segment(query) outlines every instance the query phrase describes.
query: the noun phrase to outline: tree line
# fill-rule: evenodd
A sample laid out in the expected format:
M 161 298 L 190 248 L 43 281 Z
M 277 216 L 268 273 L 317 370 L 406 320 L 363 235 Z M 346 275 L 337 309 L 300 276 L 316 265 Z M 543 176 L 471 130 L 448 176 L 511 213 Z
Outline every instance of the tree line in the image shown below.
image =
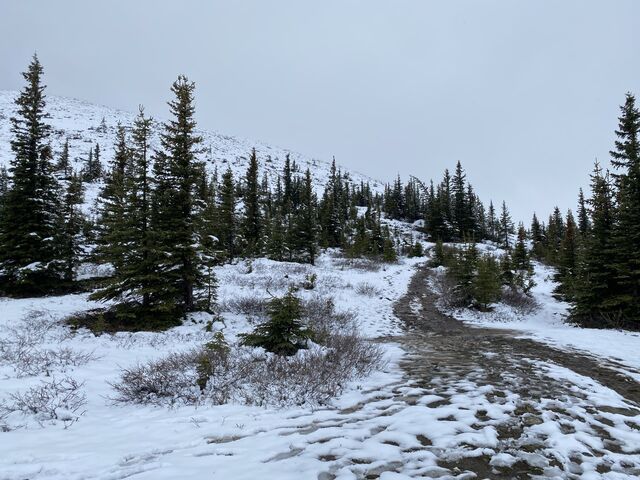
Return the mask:
M 440 183 L 434 184 L 433 179 L 428 185 L 414 177 L 404 185 L 399 176 L 391 185 L 385 185 L 382 208 L 387 217 L 404 221 L 414 222 L 420 219 L 423 223 L 422 230 L 432 241 L 455 242 L 474 241 L 479 242 L 485 240 L 493 241 L 506 248 L 511 248 L 514 242 L 515 226 L 506 203 L 502 202 L 499 213 L 491 200 L 487 209 L 475 191 L 472 184 L 467 181 L 465 171 L 458 160 L 453 177 L 447 168 Z
M 572 316 L 575 321 L 586 326 L 640 328 L 640 145 L 638 137 L 640 129 L 640 115 L 634 95 L 628 93 L 622 106 L 613 148 L 610 152 L 612 170 L 605 169 L 596 161 L 590 177 L 590 196 L 586 198 L 583 191 L 579 190 L 576 214 L 569 210 L 564 216 L 556 206 L 545 225 L 534 215 L 530 229 L 533 253 L 539 258 L 557 267 L 558 294 L 573 303 Z
M 26 85 L 16 98 L 17 114 L 12 119 L 12 157 L 9 170 L 0 171 L 0 291 L 13 295 L 37 295 L 77 290 L 76 269 L 83 260 L 111 266 L 111 273 L 90 296 L 94 299 L 114 301 L 116 316 L 133 321 L 173 321 L 193 310 L 213 310 L 217 283 L 212 267 L 238 258 L 267 257 L 275 260 L 314 263 L 320 248 L 339 248 L 354 256 L 371 256 L 393 262 L 398 247 L 388 226 L 382 224 L 381 196 L 372 194 L 369 184 L 356 185 L 333 162 L 327 183 L 319 199 L 309 169 L 302 173 L 299 166 L 287 156 L 282 170 L 274 180 L 261 173 L 255 148 L 251 153 L 245 175 L 236 179 L 231 169 L 209 174 L 200 158 L 203 149 L 194 118 L 194 83 L 181 75 L 170 87 L 174 98 L 168 103 L 171 119 L 162 125 L 158 148 L 152 148 L 152 119 L 141 109 L 131 127 L 117 126 L 113 158 L 107 169 L 102 168 L 100 147 L 95 145 L 81 171 L 74 171 L 70 164 L 68 140 L 56 159 L 49 142 L 51 128 L 47 123 L 42 67 L 36 55 L 23 75 Z M 101 183 L 96 215 L 91 219 L 81 210 L 86 183 Z

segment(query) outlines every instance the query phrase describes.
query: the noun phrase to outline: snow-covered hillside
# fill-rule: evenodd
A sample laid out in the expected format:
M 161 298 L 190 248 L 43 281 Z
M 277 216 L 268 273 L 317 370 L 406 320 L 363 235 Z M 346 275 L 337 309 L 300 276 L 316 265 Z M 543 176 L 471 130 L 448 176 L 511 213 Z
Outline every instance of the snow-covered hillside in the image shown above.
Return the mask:
M 96 143 L 100 145 L 102 162 L 105 167 L 113 156 L 113 148 L 118 122 L 126 127 L 131 126 L 137 114 L 94 104 L 75 99 L 47 95 L 47 111 L 50 117 L 47 121 L 54 128 L 51 140 L 54 152 L 59 153 L 67 137 L 69 140 L 70 154 L 74 167 L 80 169 L 90 150 Z M 282 170 L 286 154 L 298 164 L 302 173 L 308 166 L 313 174 L 315 187 L 322 187 L 326 184 L 331 166 L 330 162 L 310 158 L 289 150 L 222 134 L 218 132 L 200 130 L 196 132 L 203 138 L 203 153 L 200 159 L 205 160 L 211 172 L 217 167 L 220 173 L 230 166 L 236 178 L 245 173 L 251 148 L 256 148 L 261 167 L 261 172 L 267 172 L 272 182 Z M 0 165 L 7 165 L 12 157 L 10 145 L 11 136 L 9 120 L 15 111 L 14 99 L 17 91 L 0 91 Z M 374 190 L 380 190 L 383 184 L 367 176 L 342 167 L 342 171 L 347 174 L 353 182 L 368 181 Z M 163 119 L 155 119 L 153 131 L 156 144 Z M 107 129 L 101 128 L 103 119 Z

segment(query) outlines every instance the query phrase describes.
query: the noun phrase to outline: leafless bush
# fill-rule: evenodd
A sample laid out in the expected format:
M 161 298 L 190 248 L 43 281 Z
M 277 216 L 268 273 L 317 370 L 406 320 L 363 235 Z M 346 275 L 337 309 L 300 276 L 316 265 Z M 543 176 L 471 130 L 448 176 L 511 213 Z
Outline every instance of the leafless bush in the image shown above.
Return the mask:
M 0 365 L 8 365 L 12 367 L 18 377 L 31 376 L 42 374 L 49 374 L 54 370 L 63 370 L 68 367 L 84 365 L 96 357 L 92 353 L 82 352 L 77 352 L 66 347 L 52 349 L 43 346 L 44 342 L 60 341 L 59 337 L 54 334 L 53 327 L 57 324 L 46 311 L 32 311 L 18 324 L 9 328 L 4 338 L 0 338 Z
M 119 382 L 111 384 L 118 395 L 113 398 L 114 402 L 148 404 L 168 404 L 185 403 L 189 404 L 198 403 L 200 392 L 196 382 L 196 350 L 184 353 L 173 353 L 162 359 L 141 364 L 123 370 Z
M 84 365 L 96 357 L 90 352 L 78 352 L 65 347 L 57 349 L 44 349 L 9 343 L 0 342 L 0 363 L 9 364 L 13 369 L 17 377 L 34 376 L 42 374 L 50 375 L 53 370 L 64 371 L 67 367 Z
M 10 394 L 7 401 L 0 403 L 0 418 L 19 411 L 24 415 L 31 415 L 40 423 L 49 420 L 59 420 L 68 425 L 78 420 L 83 413 L 82 409 L 86 404 L 86 396 L 82 389 L 84 383 L 79 383 L 71 377 L 65 377 L 60 380 L 54 379 L 44 382 L 21 393 Z
M 267 289 L 271 291 L 285 290 L 291 285 L 295 283 L 292 279 L 281 275 L 266 276 L 253 274 L 245 275 L 240 275 L 232 273 L 223 276 L 224 282 L 238 287 L 244 287 L 252 289 L 258 289 L 263 290 Z
M 287 406 L 308 404 L 319 405 L 340 394 L 348 381 L 367 375 L 381 363 L 382 352 L 379 346 L 364 341 L 354 335 L 334 336 L 330 346 L 324 348 L 315 346 L 292 357 L 271 356 L 260 362 L 255 362 L 249 374 L 250 387 L 243 390 L 244 402 L 248 404 Z
M 117 394 L 113 399 L 116 403 L 133 403 L 171 406 L 177 404 L 219 404 L 235 401 L 253 405 L 284 405 L 321 404 L 341 392 L 348 381 L 364 376 L 381 363 L 382 351 L 378 346 L 369 343 L 352 333 L 331 336 L 324 348 L 315 344 L 291 357 L 264 354 L 259 350 L 242 347 L 231 347 L 226 350 L 212 349 L 208 347 L 181 354 L 173 354 L 163 359 L 146 363 L 124 370 L 119 381 L 113 387 Z
M 288 275 L 294 275 L 303 276 L 308 274 L 312 271 L 310 265 L 290 262 L 281 262 L 276 264 L 268 263 L 259 263 L 255 265 L 254 270 L 256 274 L 266 274 L 270 276 L 277 275 L 283 276 Z
M 261 318 L 265 316 L 268 301 L 267 299 L 254 296 L 239 296 L 225 302 L 221 307 L 222 310 L 230 311 L 231 313 L 243 315 L 251 317 Z
M 351 312 L 340 312 L 336 310 L 333 300 L 329 297 L 315 296 L 302 302 L 303 312 L 302 319 L 305 323 L 314 333 L 315 341 L 321 344 L 325 344 L 331 335 L 352 331 L 355 327 L 355 315 Z
M 338 289 L 346 288 L 348 286 L 341 277 L 332 275 L 320 275 L 316 281 L 316 290 L 319 291 L 329 292 Z
M 443 306 L 451 308 L 457 308 L 466 306 L 457 293 L 455 280 L 450 276 L 443 272 L 438 272 L 432 276 L 430 280 L 432 289 L 436 292 Z
M 379 260 L 366 258 L 348 258 L 344 257 L 342 258 L 336 258 L 334 261 L 334 265 L 343 270 L 348 269 L 360 270 L 370 272 L 375 272 L 379 271 L 382 267 L 383 263 Z
M 355 291 L 357 294 L 369 297 L 373 297 L 380 294 L 380 290 L 373 285 L 367 282 L 361 282 L 356 286 Z
M 518 313 L 525 314 L 532 313 L 538 306 L 538 305 L 534 298 L 516 289 L 505 287 L 507 288 L 503 288 L 500 301 L 506 305 L 510 306 L 515 309 Z

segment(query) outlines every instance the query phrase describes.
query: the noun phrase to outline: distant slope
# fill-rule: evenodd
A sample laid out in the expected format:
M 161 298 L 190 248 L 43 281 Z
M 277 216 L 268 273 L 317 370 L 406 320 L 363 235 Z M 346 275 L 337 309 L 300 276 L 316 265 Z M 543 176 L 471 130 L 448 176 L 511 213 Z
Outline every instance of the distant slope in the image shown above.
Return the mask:
M 69 138 L 71 159 L 75 168 L 80 169 L 91 147 L 97 143 L 100 145 L 102 162 L 105 167 L 113 156 L 113 146 L 118 122 L 127 127 L 132 125 L 136 114 L 109 108 L 70 98 L 48 96 L 46 110 L 50 116 L 48 123 L 53 126 L 52 147 L 57 157 L 66 138 Z M 299 153 L 210 131 L 198 130 L 198 134 L 202 136 L 205 152 L 199 157 L 206 161 L 211 173 L 217 165 L 220 174 L 230 165 L 236 179 L 243 175 L 246 169 L 251 148 L 255 147 L 259 158 L 261 174 L 267 171 L 271 182 L 282 170 L 286 154 L 299 165 L 301 172 L 310 167 L 316 188 L 326 184 L 330 169 L 330 163 L 305 157 Z M 15 111 L 14 99 L 17 91 L 0 91 L 0 165 L 8 165 L 12 155 L 10 144 L 11 137 L 9 120 Z M 382 183 L 362 174 L 342 168 L 354 182 L 369 182 L 374 190 L 382 190 Z M 154 137 L 153 142 L 157 145 L 160 122 L 155 122 L 153 128 Z M 103 118 L 107 128 L 102 132 L 100 126 Z

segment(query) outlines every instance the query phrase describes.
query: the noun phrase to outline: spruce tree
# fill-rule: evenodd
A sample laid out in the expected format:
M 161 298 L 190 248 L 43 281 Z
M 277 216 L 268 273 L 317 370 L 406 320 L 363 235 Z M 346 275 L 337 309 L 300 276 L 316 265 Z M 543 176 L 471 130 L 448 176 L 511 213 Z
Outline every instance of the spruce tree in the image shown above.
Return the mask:
M 577 245 L 577 227 L 571 209 L 567 214 L 563 238 L 561 244 L 559 255 L 557 279 L 561 282 L 561 287 L 558 292 L 565 295 L 568 299 L 572 299 L 574 295 L 575 279 L 578 246 Z
M 58 217 L 59 207 L 59 185 L 53 173 L 51 150 L 47 143 L 51 128 L 45 122 L 45 87 L 42 83 L 43 68 L 35 54 L 27 70 L 22 74 L 27 84 L 16 98 L 17 115 L 11 118 L 11 146 L 14 156 L 10 162 L 11 181 L 3 202 L 3 211 L 0 217 L 0 273 L 5 279 L 6 290 L 36 293 L 44 293 L 50 291 L 64 275 L 64 266 L 59 256 L 59 246 L 55 241 L 60 237 Z
M 458 160 L 452 182 L 453 200 L 453 219 L 456 230 L 456 235 L 458 239 L 464 239 L 468 233 L 468 223 L 467 200 L 465 182 L 466 178 L 460 162 Z
M 616 135 L 615 148 L 611 152 L 612 164 L 616 170 L 617 200 L 616 220 L 613 232 L 614 255 L 613 259 L 617 285 L 616 294 L 611 300 L 629 326 L 640 328 L 640 138 L 640 110 L 636 107 L 634 95 L 628 93 L 624 104 L 621 108 L 621 114 Z
M 5 196 L 8 192 L 10 183 L 9 182 L 9 178 L 7 168 L 1 165 L 0 170 L 0 212 L 2 212 L 2 205 L 4 202 Z
M 222 180 L 219 191 L 218 208 L 218 223 L 215 231 L 220 243 L 220 247 L 224 251 L 226 258 L 230 260 L 234 259 L 237 254 L 236 243 L 237 230 L 236 205 L 236 196 L 235 185 L 232 172 L 230 166 L 222 176 Z
M 56 169 L 59 173 L 63 179 L 69 179 L 72 174 L 72 170 L 70 160 L 69 147 L 69 143 L 68 139 L 66 139 L 58 161 L 56 165 Z
M 578 232 L 581 237 L 585 237 L 590 229 L 590 221 L 585 199 L 584 194 L 582 188 L 579 189 L 578 205 L 578 209 L 577 213 L 578 217 Z
M 487 231 L 489 240 L 493 241 L 497 241 L 498 237 L 498 227 L 499 223 L 497 218 L 495 208 L 492 201 L 490 201 L 487 218 Z
M 123 290 L 121 272 L 127 262 L 127 257 L 131 248 L 130 241 L 126 231 L 126 217 L 125 212 L 127 201 L 126 178 L 130 168 L 131 153 L 127 143 L 124 127 L 119 125 L 117 130 L 114 156 L 104 185 L 100 193 L 98 200 L 97 244 L 93 254 L 94 260 L 99 263 L 111 264 L 114 270 L 114 280 L 109 282 L 109 286 L 93 294 L 93 298 L 104 300 L 118 298 Z
M 91 148 L 90 150 L 82 172 L 82 177 L 83 181 L 90 183 L 96 182 L 102 179 L 103 173 L 102 166 L 100 158 L 100 148 L 98 144 L 96 144 L 95 149 Z
M 477 305 L 480 309 L 485 311 L 489 309 L 489 305 L 499 300 L 501 292 L 500 271 L 499 267 L 494 256 L 489 254 L 478 257 L 477 264 L 477 270 L 472 282 L 472 286 L 473 296 Z
M 578 280 L 575 291 L 575 305 L 573 309 L 573 315 L 579 321 L 590 325 L 594 321 L 604 325 L 605 320 L 618 312 L 618 305 L 611 301 L 617 289 L 615 278 L 615 268 L 612 264 L 611 260 L 614 250 L 612 239 L 612 232 L 614 225 L 614 214 L 613 195 L 608 174 L 603 173 L 597 162 L 590 180 L 592 193 L 589 203 L 591 214 L 592 227 L 585 241 L 584 254 L 578 272 Z
M 299 253 L 302 257 L 303 261 L 315 265 L 316 251 L 317 246 L 316 227 L 317 222 L 316 215 L 317 208 L 315 195 L 313 189 L 311 174 L 308 168 L 305 173 L 305 178 L 301 190 L 301 203 L 294 221 L 295 235 L 295 242 Z
M 308 340 L 312 338 L 312 331 L 301 322 L 302 309 L 300 301 L 290 289 L 286 296 L 273 298 L 268 305 L 267 311 L 269 319 L 255 329 L 251 334 L 241 334 L 241 343 L 248 346 L 261 347 L 270 352 L 280 355 L 289 356 L 295 354 L 300 348 L 305 348 Z
M 59 229 L 60 235 L 59 241 L 60 249 L 59 255 L 62 261 L 65 282 L 69 283 L 73 282 L 75 270 L 79 263 L 82 252 L 82 236 L 83 216 L 80 207 L 84 200 L 84 191 L 81 179 L 77 173 L 73 172 L 67 181 L 60 213 L 60 220 L 61 224 Z
M 498 225 L 498 241 L 501 246 L 508 249 L 512 246 L 511 245 L 510 236 L 515 233 L 513 222 L 510 215 L 505 202 L 503 200 L 501 213 Z
M 254 147 L 251 154 L 248 167 L 245 178 L 244 193 L 244 215 L 242 229 L 245 245 L 245 254 L 250 257 L 259 255 L 262 250 L 263 230 L 258 177 L 258 162 L 256 152 Z
M 534 212 L 532 220 L 530 231 L 532 244 L 532 251 L 534 256 L 538 259 L 542 258 L 544 254 L 544 237 L 543 230 L 542 226 L 539 221 L 536 214 Z
M 114 274 L 104 287 L 93 294 L 95 299 L 116 299 L 121 301 L 116 310 L 117 315 L 134 321 L 137 328 L 154 328 L 167 324 L 161 315 L 172 311 L 172 307 L 163 303 L 165 288 L 165 278 L 161 271 L 162 247 L 158 242 L 159 238 L 152 228 L 152 203 L 153 195 L 150 176 L 150 131 L 152 120 L 144 116 L 142 106 L 131 133 L 131 146 L 127 145 L 124 128 L 118 126 L 116 150 L 111 170 L 108 176 L 101 196 L 103 208 L 102 212 L 103 236 L 99 252 L 103 255 L 102 260 L 108 260 L 114 267 Z
M 196 211 L 196 188 L 199 170 L 197 158 L 198 146 L 202 140 L 195 132 L 193 93 L 196 85 L 181 74 L 170 89 L 175 96 L 168 104 L 173 118 L 164 124 L 160 139 L 166 162 L 165 167 L 169 182 L 166 194 L 168 202 L 161 206 L 166 209 L 162 213 L 164 230 L 159 238 L 164 254 L 162 273 L 166 282 L 171 285 L 166 301 L 174 301 L 179 310 L 183 312 L 195 311 L 196 306 L 194 290 L 202 285 L 203 281 L 199 248 L 195 242 L 197 238 Z
M 513 253 L 513 265 L 516 270 L 528 270 L 531 266 L 529 256 L 526 245 L 526 231 L 523 225 L 521 223 L 518 228 L 517 241 Z

